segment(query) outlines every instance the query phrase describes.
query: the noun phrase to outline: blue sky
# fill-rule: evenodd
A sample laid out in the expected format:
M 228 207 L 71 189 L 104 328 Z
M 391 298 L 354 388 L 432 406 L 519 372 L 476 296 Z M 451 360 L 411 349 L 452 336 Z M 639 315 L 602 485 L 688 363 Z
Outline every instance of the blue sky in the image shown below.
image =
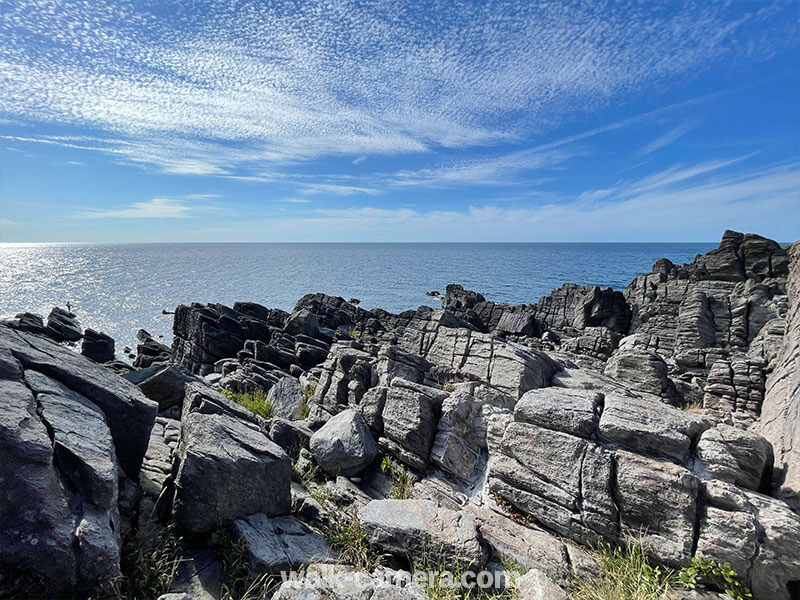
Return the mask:
M 800 1 L 514 2 L 250 2 L 242 0 L 62 1 L 1 1 L 0 11 L 0 241 L 714 241 L 727 228 L 758 232 L 786 242 L 800 238 Z

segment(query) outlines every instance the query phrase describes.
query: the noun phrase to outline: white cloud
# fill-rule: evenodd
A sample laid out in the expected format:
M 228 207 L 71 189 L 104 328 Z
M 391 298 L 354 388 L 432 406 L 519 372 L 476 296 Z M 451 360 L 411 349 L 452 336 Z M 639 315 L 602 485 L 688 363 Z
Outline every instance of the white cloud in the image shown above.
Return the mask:
M 181 218 L 189 216 L 190 208 L 182 200 L 171 198 L 154 198 L 147 201 L 135 202 L 126 208 L 86 211 L 82 216 L 86 218 Z
M 280 202 L 298 204 L 306 204 L 311 202 L 311 200 L 304 198 L 288 197 L 290 198 L 283 198 L 279 200 Z
M 791 43 L 796 27 L 791 4 L 764 8 L 754 17 L 737 3 L 683 2 L 679 10 L 655 10 L 651 3 L 596 4 L 583 2 L 535 3 L 524 0 L 453 5 L 442 11 L 395 1 L 366 5 L 353 0 L 301 4 L 285 1 L 254 3 L 203 1 L 170 5 L 169 18 L 155 5 L 136 3 L 121 6 L 109 0 L 67 0 L 57 3 L 20 0 L 0 12 L 0 36 L 4 41 L 0 65 L 0 112 L 16 122 L 89 127 L 104 134 L 74 145 L 109 153 L 120 161 L 188 175 L 249 175 L 260 166 L 332 155 L 360 156 L 426 152 L 435 147 L 463 148 L 517 140 L 660 82 L 697 75 L 722 60 L 740 60 L 742 47 L 757 48 L 755 59 L 767 57 Z
M 407 208 L 388 209 L 366 206 L 337 209 L 317 209 L 309 216 L 270 220 L 254 224 L 271 239 L 291 241 L 312 239 L 332 241 L 358 239 L 365 241 L 562 241 L 566 240 L 597 241 L 651 241 L 656 240 L 715 241 L 724 228 L 754 231 L 789 241 L 800 238 L 800 206 L 797 202 L 797 191 L 800 187 L 800 162 L 732 175 L 725 178 L 692 182 L 688 179 L 668 179 L 657 174 L 644 179 L 661 182 L 643 186 L 637 181 L 604 194 L 605 202 L 589 202 L 592 191 L 586 191 L 577 199 L 562 198 L 535 206 L 510 207 L 487 204 L 471 206 L 464 210 L 442 210 L 426 211 Z M 699 172 L 704 168 L 683 168 L 683 172 Z
M 656 151 L 672 143 L 690 131 L 695 125 L 693 122 L 685 122 L 675 127 L 644 146 L 641 151 L 641 154 L 648 154 Z
M 338 196 L 369 195 L 377 195 L 381 192 L 379 190 L 371 187 L 367 187 L 326 183 L 314 183 L 312 184 L 300 184 L 299 191 L 303 194 L 311 195 L 322 194 L 330 194 Z

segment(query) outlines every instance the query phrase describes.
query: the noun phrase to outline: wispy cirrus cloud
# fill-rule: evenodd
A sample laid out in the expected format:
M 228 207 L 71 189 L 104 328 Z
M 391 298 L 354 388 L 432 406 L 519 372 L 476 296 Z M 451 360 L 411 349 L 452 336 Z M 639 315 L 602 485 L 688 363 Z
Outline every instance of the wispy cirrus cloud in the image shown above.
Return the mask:
M 687 121 L 671 129 L 662 135 L 648 143 L 642 148 L 641 153 L 645 155 L 654 152 L 663 148 L 674 142 L 683 136 L 695 127 L 696 123 Z
M 460 210 L 420 210 L 406 207 L 388 208 L 364 206 L 336 209 L 319 208 L 306 215 L 260 223 L 280 239 L 291 239 L 291 232 L 301 231 L 316 234 L 319 239 L 329 239 L 332 232 L 343 239 L 368 231 L 374 241 L 382 240 L 455 241 L 467 239 L 475 241 L 522 240 L 563 240 L 565 230 L 577 240 L 612 241 L 622 239 L 652 241 L 652 228 L 655 224 L 665 240 L 707 240 L 706 231 L 717 223 L 722 213 L 730 226 L 744 230 L 761 230 L 777 213 L 786 217 L 786 241 L 797 238 L 800 213 L 796 200 L 800 182 L 800 162 L 732 174 L 712 180 L 702 175 L 711 173 L 707 166 L 676 168 L 672 172 L 695 173 L 693 177 L 671 178 L 653 174 L 603 194 L 606 202 L 589 201 L 592 195 L 590 189 L 574 198 L 560 198 L 535 206 L 473 205 Z
M 365 4 L 349 0 L 333 3 L 261 3 L 201 1 L 175 4 L 167 13 L 156 4 L 73 0 L 57 3 L 9 0 L 0 12 L 0 35 L 5 39 L 0 61 L 0 117 L 50 127 L 77 126 L 98 132 L 98 139 L 60 143 L 111 154 L 118 161 L 178 174 L 248 176 L 264 166 L 338 155 L 355 157 L 425 153 L 437 148 L 471 148 L 516 141 L 670 78 L 695 76 L 721 60 L 738 61 L 747 47 L 747 60 L 765 58 L 792 42 L 797 31 L 791 3 L 776 2 L 751 13 L 734 3 L 685 2 L 675 11 L 671 2 L 623 3 L 602 6 L 584 2 L 534 3 L 521 0 L 460 3 L 439 11 L 399 2 Z
M 81 214 L 82 217 L 94 219 L 107 218 L 164 219 L 188 217 L 191 209 L 183 199 L 169 198 L 154 198 L 146 201 L 136 202 L 126 207 L 114 209 L 107 209 L 87 211 Z

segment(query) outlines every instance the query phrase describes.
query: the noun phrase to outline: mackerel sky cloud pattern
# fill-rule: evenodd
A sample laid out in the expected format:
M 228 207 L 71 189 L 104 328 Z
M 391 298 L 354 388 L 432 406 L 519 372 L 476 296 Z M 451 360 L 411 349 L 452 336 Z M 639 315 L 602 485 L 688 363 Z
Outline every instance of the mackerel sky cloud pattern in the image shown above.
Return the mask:
M 218 181 L 223 196 L 230 197 L 236 185 L 279 184 L 286 187 L 274 196 L 314 199 L 293 208 L 331 198 L 329 209 L 358 208 L 336 204 L 347 198 L 384 198 L 396 210 L 416 189 L 437 190 L 471 186 L 499 188 L 522 184 L 540 192 L 575 199 L 575 190 L 548 188 L 574 163 L 598 151 L 585 142 L 548 145 L 576 134 L 676 104 L 722 93 L 751 83 L 736 75 L 756 65 L 780 65 L 762 72 L 785 88 L 791 75 L 787 57 L 797 50 L 797 4 L 792 2 L 494 2 L 456 3 L 362 2 L 136 1 L 5 1 L 0 12 L 0 110 L 2 141 L 7 148 L 53 151 L 80 162 L 87 154 L 130 169 L 182 177 L 206 176 Z M 646 120 L 651 132 L 630 154 L 630 163 L 650 160 L 703 129 L 704 121 L 684 108 Z M 166 194 L 155 189 L 118 207 L 107 197 L 102 207 L 85 207 L 120 214 Z M 729 79 L 670 95 L 675 81 L 712 79 L 723 64 Z M 723 161 L 751 149 L 740 147 L 712 158 Z M 206 190 L 194 180 L 181 194 Z M 706 162 L 711 156 L 691 156 L 680 162 Z M 654 173 L 679 164 L 652 164 Z M 498 203 L 499 193 L 475 201 Z

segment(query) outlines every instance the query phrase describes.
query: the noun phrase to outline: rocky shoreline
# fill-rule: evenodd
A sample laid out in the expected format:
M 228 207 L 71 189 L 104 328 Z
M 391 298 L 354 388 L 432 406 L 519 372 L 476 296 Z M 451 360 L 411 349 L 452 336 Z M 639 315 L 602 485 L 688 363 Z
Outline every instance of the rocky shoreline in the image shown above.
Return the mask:
M 512 306 L 493 302 L 458 285 L 448 285 L 439 308 L 423 307 L 396 314 L 316 293 L 302 297 L 291 314 L 250 302 L 180 305 L 175 312 L 171 349 L 141 331 L 134 366 L 114 360 L 114 340 L 81 325 L 69 310 L 55 308 L 46 320 L 26 312 L 0 325 L 0 514 L 0 597 L 143 597 L 157 589 L 171 599 L 242 598 L 435 598 L 431 587 L 387 585 L 383 576 L 429 565 L 457 570 L 527 571 L 513 589 L 517 598 L 571 598 L 577 581 L 603 576 L 595 550 L 603 544 L 630 544 L 631 535 L 662 569 L 681 569 L 700 556 L 730 566 L 755 599 L 796 600 L 800 592 L 800 242 L 787 248 L 757 235 L 726 231 L 718 248 L 683 266 L 662 258 L 623 291 L 567 284 L 532 304 Z M 173 570 L 143 592 L 131 556 L 170 553 Z M 280 583 L 279 572 L 303 566 L 328 576 Z M 722 598 L 715 589 L 674 592 L 672 598 Z M 81 342 L 80 354 L 67 346 Z

